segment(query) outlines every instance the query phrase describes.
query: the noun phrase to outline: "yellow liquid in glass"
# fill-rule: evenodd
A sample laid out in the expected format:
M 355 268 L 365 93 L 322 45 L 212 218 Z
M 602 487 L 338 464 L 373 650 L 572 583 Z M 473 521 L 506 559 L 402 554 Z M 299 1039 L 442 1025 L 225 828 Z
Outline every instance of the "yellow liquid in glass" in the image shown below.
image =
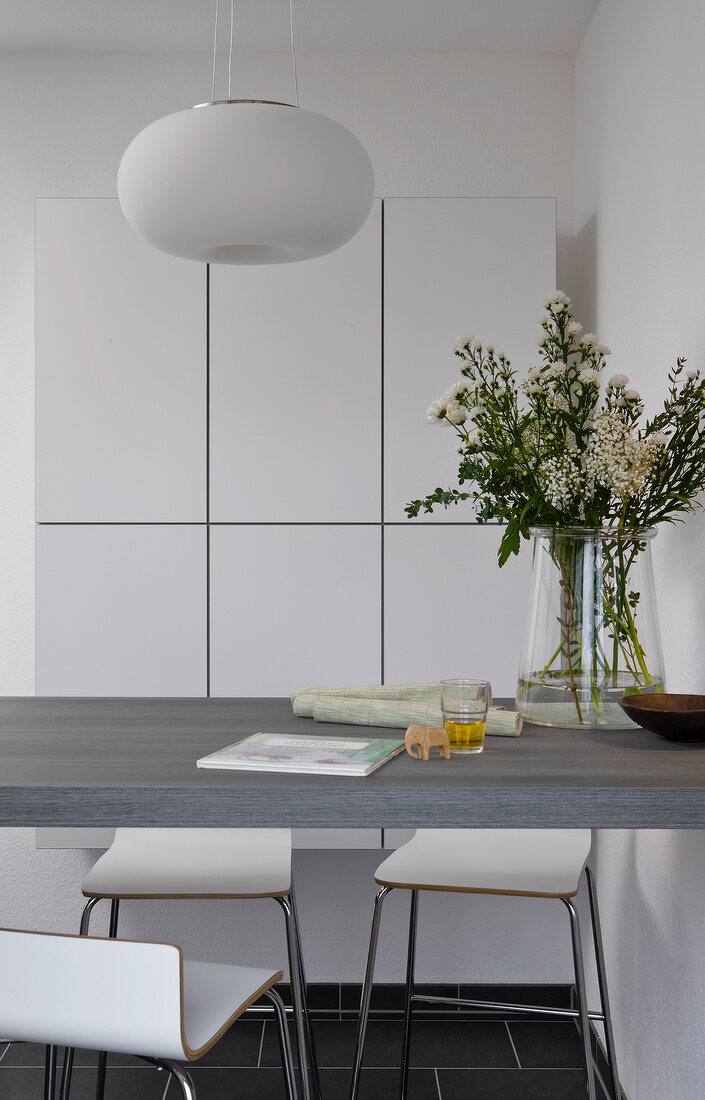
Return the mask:
M 486 724 L 485 720 L 469 723 L 463 723 L 447 720 L 444 725 L 449 737 L 451 752 L 466 753 L 478 752 L 483 751 Z

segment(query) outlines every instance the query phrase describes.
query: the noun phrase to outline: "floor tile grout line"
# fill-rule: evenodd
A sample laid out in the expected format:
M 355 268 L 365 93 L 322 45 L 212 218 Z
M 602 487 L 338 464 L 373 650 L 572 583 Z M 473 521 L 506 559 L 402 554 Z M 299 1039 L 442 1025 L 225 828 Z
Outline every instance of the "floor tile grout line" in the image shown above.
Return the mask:
M 538 1073 L 571 1073 L 584 1075 L 584 1068 L 580 1066 L 530 1066 L 524 1067 L 475 1065 L 436 1066 L 416 1065 L 411 1067 L 410 1072 L 474 1072 L 502 1073 L 513 1072 L 519 1068 L 523 1074 Z M 278 1072 L 278 1066 L 226 1065 L 195 1065 L 187 1069 L 195 1068 L 199 1073 L 212 1072 L 235 1072 L 242 1073 L 258 1069 Z M 0 1082 L 6 1073 L 17 1071 L 26 1072 L 43 1072 L 43 1066 L 36 1065 L 4 1066 L 0 1071 Z M 150 1073 L 150 1067 L 126 1066 L 109 1066 L 109 1073 L 116 1074 L 123 1072 L 138 1072 L 146 1075 Z M 364 1072 L 398 1072 L 398 1066 L 386 1064 L 384 1065 L 365 1065 Z M 319 1069 L 326 1072 L 349 1072 L 350 1066 L 337 1064 L 329 1065 L 319 1065 Z M 611 1094 L 606 1092 L 603 1079 L 597 1070 L 597 1074 L 600 1091 L 611 1100 Z M 75 1069 L 80 1072 L 95 1072 L 95 1066 L 79 1066 Z M 169 1077 L 164 1095 L 169 1087 Z
M 261 1068 L 261 1061 L 264 1043 L 266 1020 L 263 1020 L 257 1061 L 257 1068 Z
M 511 1032 L 509 1025 L 509 1022 L 505 1020 L 505 1026 L 517 1063 L 518 1068 L 521 1069 L 522 1067 Z

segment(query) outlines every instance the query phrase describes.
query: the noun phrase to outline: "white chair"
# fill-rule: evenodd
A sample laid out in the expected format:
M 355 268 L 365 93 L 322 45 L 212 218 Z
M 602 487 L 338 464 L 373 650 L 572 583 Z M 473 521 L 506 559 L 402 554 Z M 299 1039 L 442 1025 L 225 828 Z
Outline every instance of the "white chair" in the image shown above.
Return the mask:
M 288 957 L 303 1099 L 320 1098 L 320 1087 L 306 989 L 306 983 L 292 879 L 291 852 L 291 831 L 287 829 L 245 829 L 117 828 L 112 846 L 96 863 L 82 883 L 82 892 L 89 900 L 83 912 L 80 931 L 87 935 L 92 910 L 100 899 L 111 899 L 109 936 L 116 937 L 120 901 L 126 899 L 225 899 L 274 898 L 284 911 Z M 64 1065 L 60 1100 L 68 1100 L 73 1052 L 68 1052 Z M 105 1074 L 105 1057 L 99 1058 L 97 1100 L 102 1100 Z
M 614 1098 L 620 1097 L 598 909 L 593 880 L 587 864 L 591 843 L 590 830 L 418 830 L 412 840 L 388 857 L 377 870 L 374 880 L 382 887 L 376 896 L 367 966 L 363 986 L 349 1100 L 357 1099 L 360 1079 L 382 905 L 386 896 L 394 889 L 411 891 L 403 1043 L 401 1057 L 400 1100 L 406 1097 L 409 1061 L 412 1004 L 421 1001 L 574 1018 L 580 1027 L 588 1100 L 597 1100 L 591 1049 L 590 1020 L 603 1021 Z M 560 899 L 569 912 L 578 1009 L 551 1009 L 448 998 L 420 996 L 414 993 L 414 979 L 419 891 L 437 891 Z M 601 1012 L 589 1012 L 586 1004 L 583 957 L 578 913 L 571 899 L 578 893 L 583 872 L 587 881 L 601 1005 Z
M 190 1076 L 178 1062 L 198 1060 L 248 1007 L 264 994 L 272 1003 L 278 1023 L 287 1098 L 298 1100 L 284 1006 L 273 986 L 282 978 L 282 972 L 224 964 L 185 961 L 180 948 L 175 945 L 0 929 L 0 968 L 3 994 L 0 1000 L 0 1033 L 7 1039 L 51 1044 L 44 1089 L 44 1100 L 54 1100 L 57 1045 L 135 1054 L 168 1070 L 178 1082 L 184 1100 L 195 1100 L 196 1093 Z

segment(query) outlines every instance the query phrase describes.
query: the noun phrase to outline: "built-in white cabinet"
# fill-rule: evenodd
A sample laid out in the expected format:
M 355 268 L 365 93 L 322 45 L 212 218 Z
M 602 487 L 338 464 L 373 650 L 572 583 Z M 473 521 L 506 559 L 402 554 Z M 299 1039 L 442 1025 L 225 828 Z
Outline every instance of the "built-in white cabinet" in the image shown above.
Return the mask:
M 387 683 L 423 681 L 454 677 L 489 679 L 495 696 L 514 696 L 529 589 L 531 561 L 528 545 L 519 557 L 512 556 L 500 571 L 496 557 L 502 531 L 498 526 L 459 525 L 437 526 L 389 525 L 385 531 L 385 672 Z
M 428 405 L 461 376 L 453 350 L 457 340 L 471 333 L 484 342 L 493 342 L 522 372 L 531 364 L 536 353 L 535 337 L 541 333 L 542 300 L 555 286 L 556 202 L 550 198 L 393 198 L 385 200 L 384 357 L 385 424 L 384 433 L 385 520 L 392 522 L 407 521 L 403 507 L 408 501 L 424 497 L 438 486 L 457 485 L 457 457 L 454 450 L 454 433 L 449 426 L 428 426 L 425 415 Z M 466 522 L 474 518 L 469 506 L 459 505 L 424 516 L 424 523 Z
M 206 671 L 206 528 L 201 525 L 42 524 L 36 530 L 36 690 L 38 695 L 99 696 L 205 696 L 207 688 Z
M 382 845 L 382 829 L 292 829 L 292 846 L 299 850 L 313 849 L 317 850 L 330 849 L 379 849 Z M 80 828 L 37 828 L 36 833 L 36 848 L 41 849 L 107 849 L 113 842 L 115 830 L 107 828 L 84 829 Z M 397 833 L 393 830 L 385 832 Z
M 211 695 L 218 696 L 285 696 L 296 686 L 345 683 L 374 683 L 380 680 L 381 610 L 381 533 L 378 525 L 239 525 L 214 525 L 211 530 L 210 597 L 210 645 Z
M 500 347 L 522 371 L 534 358 L 543 297 L 555 286 L 555 200 L 548 198 L 395 198 L 376 202 L 363 230 L 338 252 L 303 263 L 254 267 L 206 266 L 168 256 L 144 244 L 126 224 L 115 199 L 41 199 L 37 205 L 37 692 L 42 695 L 284 696 L 298 685 L 416 681 L 456 675 L 488 677 L 497 695 L 513 695 L 527 592 L 528 552 L 497 570 L 498 528 L 477 526 L 469 506 L 408 521 L 403 504 L 457 479 L 453 430 L 426 425 L 425 408 L 459 376 L 453 343 L 469 332 Z M 298 831 L 297 846 L 379 846 L 379 829 L 350 835 Z
M 380 522 L 381 381 L 381 202 L 377 199 L 367 223 L 348 244 L 326 256 L 302 263 L 249 267 L 212 265 L 210 271 L 210 519 L 216 522 Z
M 203 522 L 206 517 L 206 374 L 206 271 L 203 265 L 184 262 L 149 247 L 129 228 L 115 199 L 41 199 L 37 201 L 36 304 L 36 519 L 41 522 Z

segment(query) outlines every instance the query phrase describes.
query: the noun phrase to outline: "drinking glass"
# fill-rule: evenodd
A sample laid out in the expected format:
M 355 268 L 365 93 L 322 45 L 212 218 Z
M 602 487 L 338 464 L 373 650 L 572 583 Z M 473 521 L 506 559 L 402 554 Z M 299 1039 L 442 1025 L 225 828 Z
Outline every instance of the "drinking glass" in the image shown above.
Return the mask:
M 444 726 L 448 734 L 452 756 L 479 753 L 483 751 L 486 726 L 487 709 L 491 704 L 492 697 L 490 683 L 484 680 L 464 679 L 447 679 L 441 681 L 441 704 Z

